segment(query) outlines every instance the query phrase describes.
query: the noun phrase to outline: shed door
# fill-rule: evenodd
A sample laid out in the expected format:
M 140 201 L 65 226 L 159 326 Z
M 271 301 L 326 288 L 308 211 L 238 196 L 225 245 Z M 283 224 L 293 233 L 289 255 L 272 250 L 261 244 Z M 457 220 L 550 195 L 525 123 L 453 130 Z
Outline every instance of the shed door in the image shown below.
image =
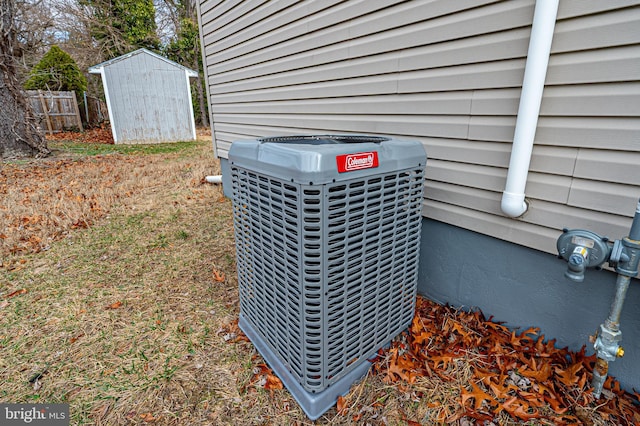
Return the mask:
M 129 60 L 120 62 L 109 67 L 105 71 L 110 97 L 117 143 L 167 142 L 193 139 L 192 118 L 190 114 L 190 105 L 191 99 L 184 70 L 174 67 L 161 61 L 134 61 L 139 57 L 133 57 Z

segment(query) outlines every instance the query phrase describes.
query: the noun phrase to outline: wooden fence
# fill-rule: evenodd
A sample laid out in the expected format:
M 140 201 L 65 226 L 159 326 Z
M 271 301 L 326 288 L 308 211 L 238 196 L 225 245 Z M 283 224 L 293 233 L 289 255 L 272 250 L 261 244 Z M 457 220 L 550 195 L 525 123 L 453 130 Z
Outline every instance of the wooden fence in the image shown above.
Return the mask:
M 88 95 L 87 92 L 83 92 L 83 101 L 80 109 L 81 114 L 83 117 L 83 123 L 86 123 L 90 127 L 96 126 L 107 120 L 108 120 L 108 113 L 106 103 L 101 99 Z
M 43 91 L 39 90 L 35 91 L 26 91 L 31 104 L 36 115 L 42 118 L 42 125 L 46 132 L 50 134 L 70 129 L 83 130 L 82 120 L 80 114 L 76 97 L 74 91 Z

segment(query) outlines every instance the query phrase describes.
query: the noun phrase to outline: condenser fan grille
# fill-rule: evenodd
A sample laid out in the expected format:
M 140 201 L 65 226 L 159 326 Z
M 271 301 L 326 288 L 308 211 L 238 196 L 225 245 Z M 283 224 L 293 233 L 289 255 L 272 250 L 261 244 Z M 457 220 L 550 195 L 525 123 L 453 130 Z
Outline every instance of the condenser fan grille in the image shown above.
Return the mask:
M 231 165 L 241 314 L 301 385 L 309 392 L 321 392 L 370 357 L 411 322 L 415 302 L 420 234 L 423 168 L 416 167 L 318 185 L 301 185 L 283 177 L 276 177 Z
M 300 286 L 301 279 L 300 222 L 299 206 L 300 188 L 290 184 L 241 169 L 232 169 L 234 191 L 234 219 L 241 312 L 259 331 L 265 340 L 293 370 L 298 379 L 303 377 L 301 345 L 303 338 L 301 315 L 302 290 Z
M 415 232 L 420 220 L 419 210 L 422 198 L 422 170 L 410 170 L 329 187 L 327 200 L 326 267 L 326 324 L 327 334 L 326 373 L 328 378 L 340 377 L 349 367 L 350 362 L 370 355 L 406 327 L 413 315 L 418 256 L 419 234 Z

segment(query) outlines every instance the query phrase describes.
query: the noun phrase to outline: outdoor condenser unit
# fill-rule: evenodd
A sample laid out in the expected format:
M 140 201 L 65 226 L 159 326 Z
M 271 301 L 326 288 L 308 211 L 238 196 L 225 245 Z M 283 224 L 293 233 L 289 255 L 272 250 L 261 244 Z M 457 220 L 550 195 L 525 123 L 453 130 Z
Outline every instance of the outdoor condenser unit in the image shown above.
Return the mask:
M 339 395 L 346 394 L 352 384 L 366 373 L 375 354 L 411 323 L 414 312 L 418 269 L 423 181 L 426 155 L 421 142 L 362 135 L 319 135 L 274 137 L 234 142 L 229 151 L 240 302 L 239 325 L 292 394 L 310 419 L 315 420 L 333 405 Z

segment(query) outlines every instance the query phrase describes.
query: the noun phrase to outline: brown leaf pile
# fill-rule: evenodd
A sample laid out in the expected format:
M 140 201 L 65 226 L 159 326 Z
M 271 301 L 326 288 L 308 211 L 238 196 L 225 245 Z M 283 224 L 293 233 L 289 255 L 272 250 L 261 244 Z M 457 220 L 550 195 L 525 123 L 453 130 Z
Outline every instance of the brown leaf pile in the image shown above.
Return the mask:
M 104 123 L 99 127 L 87 129 L 83 132 L 60 132 L 49 135 L 46 135 L 46 139 L 54 141 L 57 140 L 72 140 L 75 142 L 98 144 L 114 144 L 112 133 L 110 127 L 107 123 Z
M 555 340 L 546 341 L 535 327 L 518 333 L 499 323 L 486 320 L 480 311 L 467 312 L 440 305 L 420 297 L 417 301 L 416 314 L 409 331 L 391 345 L 374 365 L 374 371 L 384 376 L 384 380 L 391 384 L 414 383 L 419 376 L 437 377 L 445 381 L 454 381 L 453 373 L 461 359 L 471 370 L 472 376 L 467 386 L 461 386 L 459 400 L 446 406 L 436 407 L 440 402 L 427 402 L 439 410 L 439 422 L 453 422 L 463 419 L 475 419 L 478 424 L 491 424 L 504 412 L 516 421 L 532 421 L 550 424 L 592 424 L 590 417 L 596 416 L 610 424 L 640 425 L 640 393 L 631 394 L 620 389 L 620 384 L 611 377 L 607 379 L 602 399 L 597 400 L 593 397 L 590 384 L 595 356 L 586 356 L 584 347 L 578 352 L 555 348 Z

